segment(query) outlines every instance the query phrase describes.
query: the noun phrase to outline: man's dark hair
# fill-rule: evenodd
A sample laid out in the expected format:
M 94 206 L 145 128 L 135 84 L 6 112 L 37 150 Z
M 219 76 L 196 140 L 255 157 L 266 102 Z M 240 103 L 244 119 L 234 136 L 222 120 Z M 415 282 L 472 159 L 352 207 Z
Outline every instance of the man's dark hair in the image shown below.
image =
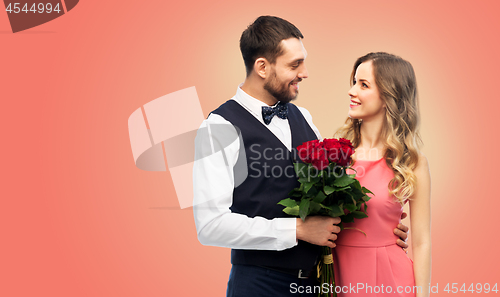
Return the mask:
M 251 73 L 256 59 L 263 57 L 271 63 L 276 63 L 276 58 L 283 54 L 283 50 L 280 43 L 282 40 L 294 37 L 298 39 L 304 38 L 299 29 L 289 22 L 278 17 L 270 16 L 259 16 L 242 34 L 240 40 L 240 48 L 245 64 L 247 76 Z

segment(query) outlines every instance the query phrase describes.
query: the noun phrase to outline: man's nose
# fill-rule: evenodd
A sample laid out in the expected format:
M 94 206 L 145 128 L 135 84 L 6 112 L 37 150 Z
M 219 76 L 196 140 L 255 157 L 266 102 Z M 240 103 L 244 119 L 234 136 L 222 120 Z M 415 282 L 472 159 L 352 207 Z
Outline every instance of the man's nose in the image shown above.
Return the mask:
M 308 78 L 308 73 L 307 68 L 305 64 L 305 62 L 303 62 L 301 66 L 301 71 L 299 72 L 298 77 L 302 79 Z

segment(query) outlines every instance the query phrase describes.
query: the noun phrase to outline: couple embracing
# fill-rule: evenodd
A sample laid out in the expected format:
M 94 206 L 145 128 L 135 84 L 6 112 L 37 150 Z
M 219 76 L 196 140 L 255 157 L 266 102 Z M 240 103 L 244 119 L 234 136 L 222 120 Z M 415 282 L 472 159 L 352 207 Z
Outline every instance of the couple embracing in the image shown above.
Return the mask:
M 265 152 L 276 151 L 294 152 L 304 142 L 322 138 L 308 111 L 291 103 L 299 94 L 299 83 L 309 75 L 305 63 L 307 53 L 302 42 L 304 36 L 292 23 L 277 17 L 260 16 L 241 35 L 240 46 L 246 69 L 246 80 L 237 88 L 236 95 L 211 113 L 201 126 L 196 141 L 196 155 L 204 155 L 205 148 L 219 145 L 218 157 L 198 158 L 194 165 L 194 216 L 199 239 L 202 244 L 231 248 L 231 267 L 226 296 L 317 296 L 314 288 L 319 286 L 315 271 L 322 245 L 334 248 L 336 286 L 340 288 L 338 296 L 428 296 L 431 263 L 430 220 L 430 178 L 427 160 L 419 150 L 419 115 L 415 74 L 410 63 L 394 55 L 380 52 L 367 54 L 356 61 L 351 74 L 351 88 L 348 93 L 349 116 L 335 136 L 350 139 L 355 149 L 352 167 L 362 169 L 363 173 L 359 178 L 360 183 L 375 194 L 368 202 L 368 218 L 349 224 L 351 228 L 340 231 L 338 218 L 311 216 L 303 220 L 286 215 L 279 204 L 298 183 L 297 178 L 286 173 L 295 160 L 294 154 L 270 154 Z M 404 203 L 410 203 L 414 263 L 405 254 L 408 228 L 401 224 Z M 228 141 L 228 132 L 238 136 Z M 223 126 L 231 129 L 215 129 Z M 356 228 L 367 233 L 356 232 Z

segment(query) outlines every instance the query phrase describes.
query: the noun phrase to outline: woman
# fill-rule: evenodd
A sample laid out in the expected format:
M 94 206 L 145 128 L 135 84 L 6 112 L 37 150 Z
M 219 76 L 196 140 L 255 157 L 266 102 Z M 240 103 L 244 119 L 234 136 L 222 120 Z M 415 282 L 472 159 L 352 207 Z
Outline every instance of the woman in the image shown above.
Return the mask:
M 335 263 L 337 292 L 341 290 L 340 296 L 428 296 L 428 285 L 430 281 L 431 257 L 430 220 L 430 177 L 427 159 L 419 152 L 419 116 L 415 73 L 410 63 L 394 55 L 380 52 L 367 54 L 356 61 L 351 76 L 352 87 L 349 92 L 350 102 L 349 116 L 344 126 L 337 131 L 336 136 L 350 139 L 356 149 L 353 167 L 357 172 L 361 185 L 371 190 L 374 194 L 368 205 L 367 211 L 368 217 L 344 226 L 349 227 L 338 234 L 335 251 Z M 404 251 L 395 244 L 397 237 L 393 233 L 393 228 L 400 219 L 405 202 L 409 202 L 410 210 L 413 262 L 409 259 Z

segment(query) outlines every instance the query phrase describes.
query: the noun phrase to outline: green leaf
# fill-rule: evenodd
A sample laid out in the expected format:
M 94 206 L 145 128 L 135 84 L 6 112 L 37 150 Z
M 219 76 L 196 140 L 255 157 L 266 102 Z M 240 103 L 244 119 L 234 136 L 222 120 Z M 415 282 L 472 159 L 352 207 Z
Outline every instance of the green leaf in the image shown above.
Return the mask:
M 294 207 L 298 205 L 296 201 L 290 198 L 285 198 L 287 199 L 284 199 L 278 202 L 278 204 L 282 205 L 286 207 Z
M 345 197 L 343 197 L 345 201 L 349 201 L 349 197 L 350 198 L 354 199 L 354 197 L 351 191 L 345 191 L 343 192 L 344 196 Z
M 313 182 L 307 182 L 309 183 L 305 183 L 304 186 L 304 193 L 307 193 L 311 188 L 314 184 Z
M 328 195 L 333 194 L 331 193 L 335 192 L 335 189 L 334 188 L 329 186 L 325 186 L 324 189 L 325 194 Z
M 310 178 L 306 177 L 302 177 L 297 180 L 301 183 L 306 183 L 310 182 Z
M 329 213 L 330 216 L 333 217 L 339 217 L 345 214 L 343 210 L 337 205 L 332 205 L 331 207 L 331 211 Z
M 351 186 L 345 186 L 347 187 L 335 187 L 335 191 L 343 191 L 352 189 L 349 187 Z
M 355 205 L 348 203 L 347 205 L 346 203 L 344 207 L 351 212 L 356 211 L 357 209 Z
M 287 207 L 284 209 L 283 210 L 285 213 L 293 216 L 299 216 L 299 207 L 298 205 L 294 207 Z
M 308 170 L 307 172 L 308 165 L 303 163 L 295 163 L 294 166 L 295 171 L 297 175 L 297 177 L 302 178 L 307 178 L 308 175 L 307 174 Z
M 369 193 L 374 195 L 374 193 L 367 189 L 368 188 L 362 187 L 362 192 L 365 194 Z
M 317 184 L 319 184 L 321 182 L 322 178 L 318 177 L 315 177 L 311 179 L 311 181 Z
M 362 191 L 361 185 L 360 185 L 358 180 L 356 180 L 350 185 L 351 187 L 351 192 L 355 198 L 356 200 L 360 199 L 355 197 L 361 197 L 365 195 Z
M 289 196 L 294 197 L 302 197 L 302 192 L 297 188 L 296 188 L 290 192 L 289 195 Z
M 311 177 L 299 178 L 298 180 L 301 184 L 312 183 L 318 183 L 320 182 L 320 178 L 319 177 L 309 176 Z
M 331 207 L 326 206 L 320 203 L 318 204 L 324 209 L 331 210 Z
M 309 191 L 307 193 L 307 197 L 314 198 L 318 193 L 318 186 L 317 184 L 313 184 L 313 185 Z
M 320 190 L 313 200 L 315 202 L 320 203 L 324 201 L 327 196 L 321 191 Z
M 354 183 L 353 181 L 352 186 L 360 191 L 362 191 L 361 184 L 360 186 L 359 180 L 355 179 L 354 178 Z
M 350 223 L 354 222 L 354 215 L 352 213 L 348 213 L 350 214 L 347 214 L 341 217 L 341 221 L 345 223 Z
M 309 211 L 310 201 L 309 199 L 302 199 L 299 206 L 299 214 L 300 218 L 304 221 L 307 216 Z
M 354 218 L 358 219 L 367 218 L 368 216 L 368 215 L 361 211 L 353 211 L 352 213 L 354 217 Z
M 356 180 L 351 178 L 349 175 L 345 174 L 344 173 L 341 177 L 337 178 L 334 182 L 334 186 L 339 187 L 344 187 L 356 181 Z
M 310 209 L 309 214 L 313 215 L 318 214 L 318 213 L 321 209 L 321 205 L 318 203 L 314 201 L 312 201 L 310 202 L 309 211 Z

